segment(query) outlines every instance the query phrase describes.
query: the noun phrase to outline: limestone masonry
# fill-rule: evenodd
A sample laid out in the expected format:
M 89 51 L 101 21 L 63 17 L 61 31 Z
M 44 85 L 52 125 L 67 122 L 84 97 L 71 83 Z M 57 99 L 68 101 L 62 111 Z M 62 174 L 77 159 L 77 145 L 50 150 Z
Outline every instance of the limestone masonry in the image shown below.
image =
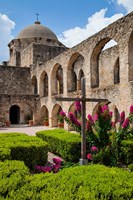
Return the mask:
M 54 127 L 58 127 L 58 114 L 62 109 L 67 113 L 70 111 L 75 112 L 74 107 L 74 102 L 58 102 L 55 100 L 55 96 L 66 97 L 80 97 L 81 93 L 81 78 L 86 77 L 86 96 L 90 98 L 107 98 L 109 102 L 103 102 L 109 105 L 110 109 L 114 112 L 114 118 L 115 120 L 119 119 L 119 113 L 124 110 L 128 113 L 130 104 L 133 104 L 133 11 L 130 14 L 118 20 L 94 35 L 72 48 L 67 48 L 60 42 L 58 40 L 55 34 L 48 28 L 44 26 L 38 21 L 22 30 L 17 37 L 8 44 L 9 47 L 10 57 L 8 61 L 3 61 L 2 65 L 0 65 L 0 116 L 13 124 L 28 123 L 29 120 L 33 120 L 35 124 L 42 124 L 47 117 L 49 121 L 49 126 Z M 87 113 L 94 113 L 97 107 L 97 103 L 89 102 L 87 105 Z M 114 40 L 117 44 L 112 47 L 103 49 L 104 47 L 110 40 Z M 66 125 L 65 123 L 65 128 L 71 129 Z

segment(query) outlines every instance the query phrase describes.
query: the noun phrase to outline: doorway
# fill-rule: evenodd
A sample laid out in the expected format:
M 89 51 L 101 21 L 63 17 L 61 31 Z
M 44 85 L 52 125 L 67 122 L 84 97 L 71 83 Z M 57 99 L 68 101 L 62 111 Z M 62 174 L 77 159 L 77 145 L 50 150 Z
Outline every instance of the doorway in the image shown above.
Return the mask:
M 20 120 L 20 110 L 19 106 L 15 105 L 13 105 L 10 109 L 10 120 L 11 124 L 19 124 Z

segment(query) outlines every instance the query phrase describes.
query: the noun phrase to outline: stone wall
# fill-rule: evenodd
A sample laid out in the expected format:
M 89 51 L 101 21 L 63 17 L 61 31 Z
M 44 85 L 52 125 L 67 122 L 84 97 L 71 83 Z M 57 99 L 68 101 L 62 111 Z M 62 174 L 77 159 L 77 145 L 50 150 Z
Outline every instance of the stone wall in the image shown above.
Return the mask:
M 63 93 L 59 96 L 80 96 L 80 91 L 70 92 L 69 91 L 68 87 L 74 83 L 70 81 L 70 75 L 69 71 L 74 63 L 75 63 L 79 56 L 82 56 L 84 62 L 81 68 L 83 70 L 86 80 L 86 93 L 88 97 L 101 98 L 107 98 L 110 102 L 109 106 L 113 112 L 117 108 L 119 112 L 125 110 L 128 114 L 130 104 L 133 104 L 133 95 L 132 97 L 133 86 L 131 81 L 133 77 L 129 76 L 132 72 L 133 69 L 131 59 L 131 55 L 133 51 L 133 47 L 131 47 L 130 43 L 133 39 L 133 12 L 128 15 L 120 19 L 84 41 L 72 48 L 65 51 L 59 55 L 52 59 L 44 63 L 40 66 L 36 65 L 31 72 L 32 78 L 34 75 L 37 79 L 38 85 L 38 91 L 40 91 L 40 78 L 43 73 L 48 74 L 48 97 L 40 97 L 41 105 L 41 109 L 44 105 L 48 110 L 50 119 L 53 119 L 52 115 L 53 111 L 58 111 L 58 109 L 54 109 L 61 107 L 64 111 L 68 112 L 73 103 L 74 102 L 56 102 L 52 93 L 53 87 L 58 88 L 57 86 L 58 84 L 56 78 L 53 74 L 55 74 L 59 64 L 63 70 Z M 115 46 L 110 48 L 103 51 L 103 47 L 112 39 L 118 44 Z M 87 112 L 92 113 L 97 103 L 87 103 Z M 118 69 L 120 74 L 118 74 L 119 80 L 115 82 L 114 77 Z M 80 69 L 78 66 L 78 71 L 75 71 L 77 76 Z M 50 124 L 56 124 L 51 121 Z M 117 69 L 115 72 L 115 68 Z
M 11 67 L 9 67 L 11 66 L 0 66 L 0 94 L 31 94 L 31 81 L 30 68 Z

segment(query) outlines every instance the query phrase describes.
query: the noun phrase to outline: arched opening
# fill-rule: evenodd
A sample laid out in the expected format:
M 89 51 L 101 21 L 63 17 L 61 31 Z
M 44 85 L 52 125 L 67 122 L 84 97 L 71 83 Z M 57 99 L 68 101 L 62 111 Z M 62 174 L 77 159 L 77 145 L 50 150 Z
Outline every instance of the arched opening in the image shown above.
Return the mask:
M 80 84 L 80 80 L 78 79 L 77 78 L 78 75 L 80 70 L 81 70 L 84 64 L 84 57 L 78 53 L 74 53 L 71 57 L 68 65 L 67 76 L 67 84 L 68 92 L 73 92 L 79 90 L 80 86 L 79 86 Z M 83 75 L 82 72 L 81 75 Z
M 68 114 L 70 112 L 72 112 L 74 114 L 75 118 L 79 120 L 80 121 L 81 120 L 78 112 L 77 112 L 75 107 L 75 103 L 73 103 L 69 108 Z M 68 125 L 68 130 L 70 131 L 74 131 L 74 128 L 70 125 Z
M 16 105 L 12 105 L 14 106 L 11 106 L 10 111 L 10 120 L 11 124 L 19 124 L 20 120 L 20 107 Z
M 51 90 L 52 95 L 63 94 L 64 89 L 63 86 L 63 69 L 61 65 L 57 64 L 56 64 L 53 69 L 51 78 L 52 86 L 52 92 Z
M 114 109 L 114 121 L 117 122 L 120 120 L 120 114 L 116 106 Z
M 129 66 L 128 75 L 128 79 L 129 81 L 133 81 L 133 33 L 132 31 L 130 38 L 129 37 L 128 50 L 128 60 Z
M 60 105 L 58 104 L 57 104 L 53 107 L 52 114 L 52 127 L 58 127 L 58 118 L 59 114 L 62 109 Z
M 36 95 L 37 93 L 38 95 L 38 87 L 37 80 L 36 76 L 33 76 L 31 81 L 32 89 L 32 93 Z
M 49 112 L 46 106 L 44 104 L 41 109 L 40 116 L 40 124 L 42 124 L 43 125 L 45 121 L 49 122 Z
M 120 83 L 120 69 L 119 62 L 119 58 L 117 58 L 114 68 L 114 84 L 116 84 Z
M 107 49 L 107 46 L 106 45 L 110 42 L 108 41 L 112 41 L 112 39 L 110 38 L 104 38 L 106 39 L 102 39 L 95 47 L 92 53 L 90 61 L 90 68 L 91 74 L 90 72 L 91 80 L 91 88 L 94 88 L 99 87 L 99 57 L 102 51 L 103 48 L 104 50 L 105 45 Z M 117 44 L 116 42 L 115 44 Z
M 84 76 L 84 73 L 82 69 L 80 69 L 78 77 L 77 85 L 78 83 L 77 88 L 79 90 L 81 90 L 81 80 Z
M 99 113 L 99 106 L 109 105 L 111 102 L 109 101 L 105 101 L 107 102 L 103 102 L 97 103 L 93 110 L 92 115 L 93 116 L 98 113 Z
M 45 71 L 41 74 L 40 81 L 40 87 L 39 85 L 40 89 L 40 96 L 43 97 L 47 97 L 48 95 L 48 76 L 46 72 Z

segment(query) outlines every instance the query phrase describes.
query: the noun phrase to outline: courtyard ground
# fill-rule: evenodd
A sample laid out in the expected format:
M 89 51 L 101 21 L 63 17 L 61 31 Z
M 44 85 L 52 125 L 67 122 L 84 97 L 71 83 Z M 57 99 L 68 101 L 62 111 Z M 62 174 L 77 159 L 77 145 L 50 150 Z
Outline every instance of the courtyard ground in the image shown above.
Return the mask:
M 30 126 L 27 124 L 25 125 L 12 125 L 8 127 L 0 127 L 0 133 L 16 132 L 25 133 L 29 135 L 34 136 L 37 131 L 45 130 L 49 130 L 54 128 L 50 128 L 47 126 Z

